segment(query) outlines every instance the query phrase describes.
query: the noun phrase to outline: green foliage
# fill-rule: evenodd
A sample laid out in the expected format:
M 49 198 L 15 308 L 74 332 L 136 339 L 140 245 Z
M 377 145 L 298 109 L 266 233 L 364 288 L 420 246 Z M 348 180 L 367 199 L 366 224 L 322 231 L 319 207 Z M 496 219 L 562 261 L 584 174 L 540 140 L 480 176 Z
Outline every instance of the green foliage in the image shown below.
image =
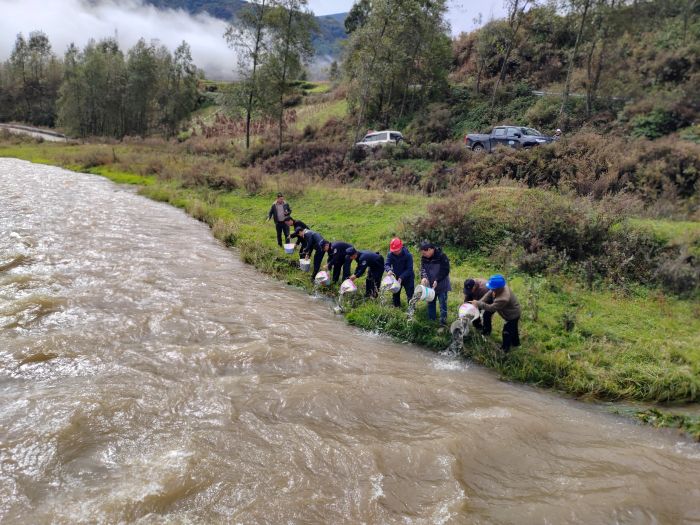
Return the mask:
M 638 115 L 632 119 L 631 123 L 632 129 L 632 135 L 638 137 L 644 137 L 652 140 L 659 138 L 676 130 L 678 125 L 678 120 L 676 116 L 670 112 L 659 109 L 656 109 L 649 113 L 644 115 Z
M 635 412 L 635 417 L 640 421 L 658 428 L 677 428 L 691 435 L 696 441 L 700 441 L 700 417 L 688 415 L 672 413 L 653 408 L 642 411 Z

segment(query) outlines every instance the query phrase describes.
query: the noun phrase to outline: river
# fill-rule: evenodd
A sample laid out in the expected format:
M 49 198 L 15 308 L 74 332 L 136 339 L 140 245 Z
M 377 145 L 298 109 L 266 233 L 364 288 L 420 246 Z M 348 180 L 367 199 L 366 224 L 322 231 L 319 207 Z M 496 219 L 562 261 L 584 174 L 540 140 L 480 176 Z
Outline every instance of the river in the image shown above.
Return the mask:
M 98 177 L 10 159 L 0 159 L 0 523 L 19 523 L 414 523 L 700 523 L 700 448 L 674 432 L 651 429 L 546 391 L 501 382 L 489 370 L 354 329 L 333 315 L 330 304 L 258 273 L 212 237 L 207 227 L 168 205 L 151 201 Z

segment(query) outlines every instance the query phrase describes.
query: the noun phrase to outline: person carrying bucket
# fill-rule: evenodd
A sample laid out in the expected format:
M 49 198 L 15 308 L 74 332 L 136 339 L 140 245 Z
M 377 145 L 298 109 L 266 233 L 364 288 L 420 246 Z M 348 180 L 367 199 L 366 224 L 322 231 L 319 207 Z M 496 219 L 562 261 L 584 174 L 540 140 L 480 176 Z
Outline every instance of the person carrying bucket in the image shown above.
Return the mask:
M 490 291 L 487 287 L 487 280 L 479 278 L 469 278 L 464 281 L 463 291 L 464 293 L 464 303 L 470 303 L 481 299 Z M 492 328 L 492 322 L 493 312 L 485 312 L 483 314 L 481 319 L 476 319 L 473 323 L 473 327 L 481 331 L 482 335 L 490 335 Z
M 428 303 L 428 318 L 433 321 L 436 320 L 436 302 L 439 302 L 440 310 L 440 324 L 442 328 L 447 325 L 447 306 L 448 292 L 451 291 L 451 285 L 449 277 L 450 271 L 450 264 L 447 255 L 438 247 L 430 242 L 425 241 L 420 245 L 421 259 L 421 284 L 434 289 L 436 297 L 436 299 Z
M 339 280 L 342 272 L 342 282 L 349 278 L 351 261 L 347 256 L 347 249 L 353 245 L 340 241 L 329 242 L 325 241 L 323 249 L 328 255 L 328 260 L 327 267 L 328 271 L 332 271 L 332 282 L 336 284 Z
M 297 228 L 305 229 L 309 229 L 309 226 L 304 223 L 303 221 L 294 219 L 291 216 L 286 218 L 284 222 L 287 226 L 292 232 L 296 232 Z M 300 247 L 300 257 L 305 257 L 305 253 L 303 251 L 303 239 L 295 233 L 292 233 L 291 238 L 296 238 L 296 247 Z
M 313 264 L 313 269 L 311 273 L 311 281 L 313 282 L 320 268 L 325 253 L 323 249 L 323 245 L 326 241 L 321 234 L 312 230 L 308 229 L 297 228 L 294 233 L 302 238 L 304 242 L 303 247 L 305 255 L 305 259 L 309 260 L 313 252 L 314 255 Z
M 507 286 L 506 280 L 503 275 L 497 274 L 490 277 L 486 285 L 489 291 L 482 299 L 471 301 L 475 306 L 480 309 L 492 314 L 497 312 L 505 321 L 502 333 L 502 344 L 501 348 L 503 352 L 508 353 L 512 347 L 516 347 L 520 346 L 518 323 L 521 316 L 521 308 L 516 296 L 509 286 Z
M 386 259 L 384 270 L 395 277 L 398 282 L 405 291 L 408 302 L 412 298 L 414 293 L 415 277 L 413 265 L 413 258 L 409 250 L 403 244 L 399 237 L 392 239 Z M 393 305 L 396 307 L 401 307 L 401 289 L 396 293 L 392 294 Z
M 277 193 L 277 199 L 273 202 L 268 214 L 267 220 L 273 219 L 276 227 L 277 240 L 278 246 L 283 247 L 282 235 L 284 232 L 284 243 L 289 243 L 290 230 L 285 221 L 291 214 L 291 206 L 285 201 L 282 193 Z
M 349 277 L 353 282 L 367 271 L 368 273 L 366 280 L 366 297 L 377 297 L 384 270 L 384 258 L 378 253 L 364 250 L 358 251 L 352 246 L 346 250 L 346 257 L 351 261 L 356 260 L 357 264 L 355 273 Z

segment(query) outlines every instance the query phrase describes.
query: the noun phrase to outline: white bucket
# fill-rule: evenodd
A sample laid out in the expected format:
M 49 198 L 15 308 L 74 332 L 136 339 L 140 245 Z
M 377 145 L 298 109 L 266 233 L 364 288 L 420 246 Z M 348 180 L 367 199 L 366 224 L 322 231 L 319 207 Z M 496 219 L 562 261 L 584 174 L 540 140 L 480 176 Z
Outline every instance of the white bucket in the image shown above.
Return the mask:
M 318 285 L 328 286 L 331 282 L 331 279 L 329 275 L 326 271 L 319 271 L 315 277 L 315 283 Z
M 401 285 L 396 278 L 392 275 L 386 275 L 382 280 L 381 289 L 387 291 L 391 293 L 397 293 L 401 290 Z
M 417 285 L 415 293 L 419 295 L 420 300 L 424 300 L 427 302 L 431 302 L 435 300 L 435 289 L 422 285 Z
M 299 262 L 300 269 L 305 272 L 309 272 L 311 265 L 311 261 L 306 259 L 300 259 Z
M 347 279 L 341 284 L 340 289 L 340 293 L 341 295 L 351 293 L 349 294 L 354 293 L 357 291 L 357 287 L 354 282 L 350 279 Z
M 464 303 L 459 307 L 458 314 L 459 319 L 466 320 L 472 322 L 479 318 L 480 318 L 480 313 L 477 307 L 470 303 Z
M 286 254 L 293 254 L 295 250 L 295 246 L 297 246 L 293 243 L 289 244 L 284 244 L 284 250 Z

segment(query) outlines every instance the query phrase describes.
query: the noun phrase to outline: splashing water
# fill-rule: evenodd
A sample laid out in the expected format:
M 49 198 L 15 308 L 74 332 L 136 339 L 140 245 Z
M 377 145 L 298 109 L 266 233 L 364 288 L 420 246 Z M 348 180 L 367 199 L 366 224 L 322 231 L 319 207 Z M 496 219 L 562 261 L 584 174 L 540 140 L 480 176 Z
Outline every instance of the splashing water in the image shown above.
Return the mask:
M 408 303 L 407 316 L 408 321 L 413 321 L 415 315 L 415 311 L 417 303 L 421 300 L 420 292 L 416 291 L 413 296 Z

